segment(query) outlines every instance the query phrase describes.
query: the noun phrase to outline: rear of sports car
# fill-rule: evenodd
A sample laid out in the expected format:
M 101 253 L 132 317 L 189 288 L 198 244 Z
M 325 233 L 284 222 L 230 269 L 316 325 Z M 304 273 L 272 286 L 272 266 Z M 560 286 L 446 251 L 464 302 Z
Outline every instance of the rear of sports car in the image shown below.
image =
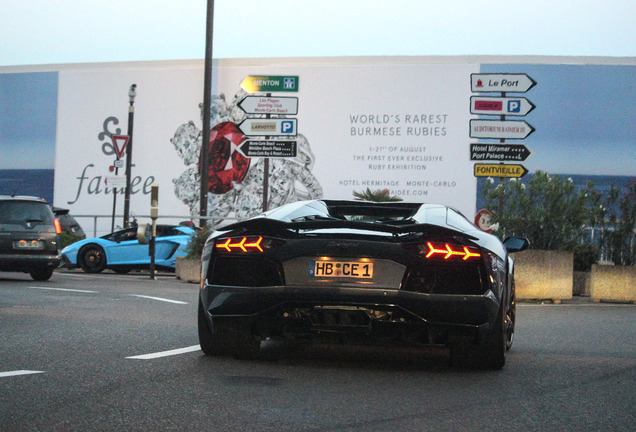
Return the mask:
M 450 347 L 453 359 L 462 364 L 475 357 L 471 352 L 495 351 L 480 362 L 486 367 L 501 368 L 505 351 L 506 337 L 503 327 L 509 312 L 503 305 L 511 300 L 506 288 L 506 268 L 504 259 L 478 243 L 477 238 L 460 231 L 434 225 L 415 223 L 410 217 L 417 208 L 407 207 L 405 216 L 382 218 L 376 214 L 371 218 L 305 219 L 287 222 L 257 219 L 214 234 L 204 248 L 202 288 L 200 297 L 199 332 L 202 349 L 207 354 L 233 354 L 246 357 L 256 354 L 263 339 L 301 340 L 327 343 L 372 344 L 442 345 Z

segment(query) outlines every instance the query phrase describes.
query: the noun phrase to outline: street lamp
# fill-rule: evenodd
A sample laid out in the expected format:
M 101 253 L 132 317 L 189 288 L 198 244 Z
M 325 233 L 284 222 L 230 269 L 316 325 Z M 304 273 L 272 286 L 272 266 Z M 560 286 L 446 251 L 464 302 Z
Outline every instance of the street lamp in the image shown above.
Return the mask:
M 126 150 L 126 182 L 124 206 L 124 217 L 123 224 L 125 228 L 129 227 L 130 198 L 131 190 L 131 177 L 132 155 L 133 133 L 134 111 L 134 102 L 136 95 L 136 84 L 132 84 L 128 92 L 129 100 L 128 127 L 127 134 L 129 138 Z
M 210 136 L 210 113 L 211 95 L 213 47 L 213 30 L 214 8 L 214 0 L 207 0 L 206 37 L 205 58 L 204 69 L 204 83 L 202 131 L 202 137 L 200 159 L 200 177 L 201 181 L 200 196 L 200 219 L 199 226 L 204 228 L 207 224 L 208 208 L 207 196 L 208 197 L 209 142 Z

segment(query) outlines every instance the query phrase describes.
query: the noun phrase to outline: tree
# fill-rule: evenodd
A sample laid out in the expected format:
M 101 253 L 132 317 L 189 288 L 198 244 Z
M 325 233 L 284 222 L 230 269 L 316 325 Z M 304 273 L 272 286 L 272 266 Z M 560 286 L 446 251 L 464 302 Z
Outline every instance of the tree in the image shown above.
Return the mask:
M 393 202 L 402 201 L 402 198 L 395 196 L 390 196 L 390 190 L 386 189 L 372 191 L 367 187 L 366 191 L 360 192 L 353 192 L 356 201 L 357 200 L 376 202 Z
M 512 179 L 497 184 L 490 178 L 484 189 L 485 207 L 494 211 L 494 222 L 498 228 L 496 232 L 502 237 L 509 236 L 523 236 L 529 239 L 533 249 L 556 250 L 571 250 L 585 238 L 585 226 L 590 220 L 589 205 L 589 190 L 577 191 L 571 179 L 562 179 L 538 170 L 527 186 L 520 180 Z

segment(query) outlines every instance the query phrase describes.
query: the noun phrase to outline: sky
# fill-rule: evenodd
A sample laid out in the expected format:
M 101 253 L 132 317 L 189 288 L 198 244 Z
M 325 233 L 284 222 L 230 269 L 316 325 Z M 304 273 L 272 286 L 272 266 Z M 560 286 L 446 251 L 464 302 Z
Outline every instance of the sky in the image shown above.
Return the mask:
M 636 56 L 636 2 L 625 0 L 383 0 L 215 0 L 213 57 L 218 58 L 385 55 L 547 55 L 590 56 Z M 3 0 L 0 30 L 0 66 L 123 61 L 203 59 L 205 54 L 206 0 Z
M 636 57 L 636 2 L 621 0 L 525 0 L 292 0 L 215 0 L 213 56 L 217 58 L 353 56 L 521 55 Z M 77 63 L 203 59 L 205 52 L 206 0 L 2 0 L 3 18 L 0 27 L 0 67 Z M 553 172 L 563 172 L 553 163 L 573 158 L 587 158 L 591 172 L 602 173 L 606 169 L 596 163 L 595 152 L 613 163 L 611 169 L 624 175 L 634 175 L 634 135 L 636 90 L 633 84 L 633 65 L 614 75 L 611 82 L 604 80 L 607 70 L 600 66 L 578 70 L 585 76 L 574 76 L 545 67 L 524 66 L 522 71 L 516 65 L 507 68 L 512 72 L 528 72 L 540 84 L 527 95 L 539 107 L 527 117 L 529 122 L 543 125 L 527 140 L 535 154 L 528 160 L 529 167 L 538 166 Z M 23 83 L 20 76 L 0 75 L 0 169 L 17 168 L 10 152 L 24 152 L 28 149 L 6 144 L 19 135 L 33 149 L 28 168 L 53 168 L 53 152 L 41 151 L 44 145 L 55 146 L 56 75 L 43 73 L 37 76 L 38 85 Z M 542 110 L 538 101 L 548 101 L 552 107 L 558 99 L 564 110 Z M 30 120 L 21 124 L 11 121 L 11 115 Z M 37 100 L 49 105 L 47 110 L 40 109 Z M 542 147 L 551 146 L 551 152 L 541 152 Z M 492 71 L 503 71 L 500 65 L 494 65 Z M 559 157 L 541 157 L 557 152 Z M 566 144 L 576 139 L 577 147 Z

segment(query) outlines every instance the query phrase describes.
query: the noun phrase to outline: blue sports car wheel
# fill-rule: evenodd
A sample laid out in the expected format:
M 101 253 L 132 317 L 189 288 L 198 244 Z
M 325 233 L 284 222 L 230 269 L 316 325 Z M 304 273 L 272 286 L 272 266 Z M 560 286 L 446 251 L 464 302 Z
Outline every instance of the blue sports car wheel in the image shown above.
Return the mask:
M 78 254 L 78 258 L 81 268 L 88 273 L 101 273 L 106 267 L 106 256 L 103 249 L 101 247 L 94 245 L 87 245 L 82 248 Z

